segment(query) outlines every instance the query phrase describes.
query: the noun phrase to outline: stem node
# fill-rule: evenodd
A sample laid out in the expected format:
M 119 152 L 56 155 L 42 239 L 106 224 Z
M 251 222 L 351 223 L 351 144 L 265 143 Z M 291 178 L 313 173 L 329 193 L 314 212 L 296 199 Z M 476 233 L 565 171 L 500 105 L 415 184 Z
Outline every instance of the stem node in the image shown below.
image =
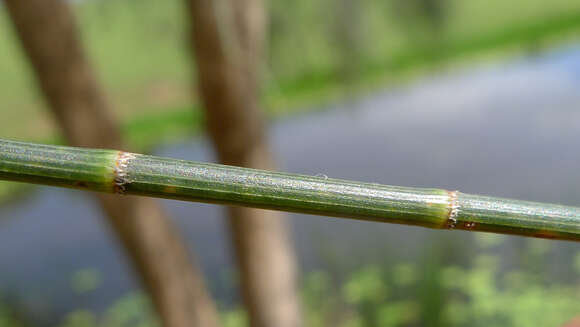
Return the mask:
M 459 205 L 457 201 L 459 191 L 448 191 L 449 201 L 449 208 L 448 217 L 446 223 L 446 227 L 449 229 L 454 229 L 457 225 L 457 218 L 459 214 Z
M 114 193 L 119 194 L 124 194 L 126 190 L 126 185 L 130 183 L 128 176 L 128 167 L 131 159 L 135 159 L 136 156 L 134 154 L 121 151 L 119 151 L 116 157 L 115 164 L 113 183 L 113 187 Z

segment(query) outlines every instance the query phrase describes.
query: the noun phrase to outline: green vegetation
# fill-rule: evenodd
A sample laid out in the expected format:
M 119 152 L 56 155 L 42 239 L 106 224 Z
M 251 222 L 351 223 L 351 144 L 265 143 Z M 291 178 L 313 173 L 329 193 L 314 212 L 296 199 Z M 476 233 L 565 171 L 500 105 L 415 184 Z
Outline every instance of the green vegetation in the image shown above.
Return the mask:
M 580 241 L 580 208 L 468 194 L 440 189 L 414 188 L 384 185 L 277 172 L 152 156 L 106 149 L 93 149 L 9 141 L 0 139 L 0 180 L 16 181 L 42 185 L 48 185 L 117 194 L 126 194 L 269 209 L 419 226 L 436 229 L 451 229 L 520 235 L 534 237 Z
M 292 112 L 316 102 L 327 101 L 393 82 L 399 82 L 428 70 L 453 62 L 462 62 L 466 58 L 495 56 L 524 51 L 536 51 L 545 45 L 577 38 L 580 34 L 580 3 L 574 0 L 526 1 L 477 0 L 473 1 L 448 0 L 434 13 L 424 10 L 417 0 L 410 1 L 392 0 L 387 1 L 369 0 L 357 1 L 357 9 L 346 16 L 341 11 L 340 2 L 303 0 L 290 2 L 275 0 L 269 3 L 271 15 L 269 61 L 264 68 L 264 100 L 269 113 L 275 116 Z M 191 115 L 190 99 L 192 67 L 186 43 L 185 19 L 181 1 L 127 0 L 80 1 L 76 6 L 85 44 L 116 109 L 116 116 L 122 121 L 134 147 L 150 147 L 155 140 L 144 137 L 154 124 L 162 140 L 178 138 L 198 130 L 202 118 L 200 114 Z M 44 141 L 59 139 L 39 94 L 34 90 L 32 77 L 4 12 L 0 9 L 0 91 L 1 107 L 0 137 L 24 140 Z M 345 31 L 352 37 L 344 37 Z M 351 21 L 358 22 L 355 28 Z
M 306 318 L 306 327 L 327 326 L 354 327 L 373 326 L 391 327 L 400 326 L 486 326 L 518 327 L 537 326 L 560 326 L 578 315 L 580 304 L 580 251 L 570 264 L 560 268 L 565 271 L 576 271 L 576 278 L 565 284 L 553 282 L 541 269 L 533 269 L 530 264 L 516 265 L 501 268 L 496 255 L 504 237 L 484 234 L 478 236 L 475 244 L 480 254 L 464 266 L 443 264 L 447 259 L 444 253 L 433 251 L 429 255 L 430 259 L 417 262 L 399 262 L 366 266 L 356 269 L 340 278 L 334 273 L 315 271 L 306 274 L 302 286 L 302 295 Z M 148 300 L 141 292 L 132 292 L 114 301 L 104 312 L 93 312 L 82 307 L 72 311 L 63 318 L 58 327 L 125 327 L 129 326 L 154 327 L 160 326 Z M 234 307 L 222 307 L 221 314 L 225 327 L 248 327 L 245 312 L 234 304 Z M 542 263 L 550 255 L 548 241 L 530 240 L 524 249 L 524 255 L 536 256 L 535 260 Z M 24 322 L 6 302 L 0 302 L 0 324 L 6 327 L 16 327 L 27 326 Z M 540 255 L 536 249 L 540 247 L 545 248 Z

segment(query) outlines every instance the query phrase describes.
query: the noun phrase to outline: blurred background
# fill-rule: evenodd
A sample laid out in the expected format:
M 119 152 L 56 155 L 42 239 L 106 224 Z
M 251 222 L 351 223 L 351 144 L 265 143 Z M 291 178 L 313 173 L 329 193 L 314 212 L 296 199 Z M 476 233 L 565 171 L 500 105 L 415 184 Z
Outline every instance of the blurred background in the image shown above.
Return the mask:
M 61 4 L 54 13 L 30 0 L 4 0 L 0 7 L 0 138 L 46 143 L 100 146 L 123 144 L 123 149 L 191 160 L 215 161 L 298 173 L 406 186 L 443 188 L 465 192 L 580 206 L 580 2 L 574 0 L 528 1 L 472 0 L 349 0 L 241 1 L 250 13 L 226 0 L 216 1 L 215 17 L 204 10 L 212 6 L 203 1 L 108 0 L 46 1 Z M 220 206 L 163 200 L 161 204 L 179 238 L 175 240 L 194 258 L 192 272 L 202 277 L 221 326 L 564 326 L 580 314 L 580 245 L 576 243 L 457 231 L 437 231 L 420 228 L 295 214 L 270 219 L 280 225 L 250 225 L 251 229 L 270 231 L 273 237 L 244 236 L 244 217 L 256 212 L 225 211 Z M 154 288 L 147 286 L 147 268 L 132 268 L 131 247 L 114 233 L 118 226 L 107 221 L 92 193 L 2 182 L 0 186 L 0 326 L 175 326 Z M 83 142 L 67 123 L 67 110 L 82 107 L 87 88 L 98 90 L 90 99 L 106 98 L 108 118 L 124 142 Z M 279 284 L 286 287 L 277 300 L 245 287 L 259 288 L 246 267 L 263 269 L 264 289 Z M 242 153 L 258 142 L 266 154 L 257 159 L 232 155 L 232 139 L 250 140 Z M 253 241 L 273 252 L 264 259 L 245 246 Z M 90 82 L 71 84 L 79 70 Z M 285 314 L 268 317 L 279 303 Z M 95 119 L 94 125 L 75 124 L 85 129 L 100 128 Z M 274 308 L 263 308 L 271 300 Z

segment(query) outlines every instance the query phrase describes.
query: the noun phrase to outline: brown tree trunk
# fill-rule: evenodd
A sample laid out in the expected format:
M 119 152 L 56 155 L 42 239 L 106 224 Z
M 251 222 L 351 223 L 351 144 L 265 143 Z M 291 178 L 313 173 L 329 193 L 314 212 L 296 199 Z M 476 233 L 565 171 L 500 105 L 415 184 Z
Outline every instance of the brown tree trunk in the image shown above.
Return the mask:
M 69 143 L 76 146 L 111 148 L 122 148 L 121 137 L 118 129 L 110 115 L 111 109 L 93 74 L 82 48 L 71 11 L 67 4 L 60 0 L 5 0 L 6 5 L 24 49 L 31 62 L 42 91 L 55 114 Z M 146 198 L 97 195 L 98 200 L 105 211 L 108 222 L 122 243 L 152 300 L 165 326 L 174 327 L 199 326 L 218 326 L 216 309 L 205 287 L 201 273 L 192 263 L 183 243 L 157 202 Z
M 265 17 L 264 5 L 261 0 L 187 0 L 192 21 L 192 42 L 197 61 L 199 87 L 206 112 L 208 130 L 220 160 L 224 164 L 265 169 L 272 169 L 274 165 L 266 139 L 263 115 L 259 107 L 259 64 L 264 47 Z M 277 212 L 237 207 L 233 207 L 229 209 L 231 231 L 241 272 L 242 294 L 249 312 L 251 325 L 259 327 L 272 326 L 292 327 L 302 325 L 295 279 L 296 262 L 287 227 L 281 214 Z

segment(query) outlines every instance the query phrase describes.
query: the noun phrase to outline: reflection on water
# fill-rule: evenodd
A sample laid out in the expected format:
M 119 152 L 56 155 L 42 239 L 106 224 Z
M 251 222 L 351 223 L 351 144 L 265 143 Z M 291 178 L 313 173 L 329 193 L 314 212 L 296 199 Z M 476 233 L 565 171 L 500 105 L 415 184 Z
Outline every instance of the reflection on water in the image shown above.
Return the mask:
M 370 96 L 333 110 L 293 118 L 274 124 L 270 133 L 282 170 L 293 172 L 397 185 L 456 189 L 467 192 L 576 205 L 580 205 L 580 175 L 577 168 L 580 157 L 580 48 L 569 49 L 529 59 L 432 77 L 414 85 Z M 82 192 L 42 187 L 25 201 L 0 209 L 0 262 L 2 266 L 0 290 L 17 295 L 20 303 L 39 317 L 80 307 L 100 308 L 136 285 L 116 244 L 99 218 L 100 212 L 89 196 Z M 444 252 L 447 262 L 464 263 L 479 253 L 473 235 L 463 232 L 433 231 L 419 228 L 291 214 L 291 222 L 302 267 L 306 271 L 321 268 L 344 274 L 355 267 L 370 263 L 395 262 L 402 258 L 420 260 L 434 247 Z M 164 201 L 190 246 L 194 247 L 219 301 L 232 302 L 232 259 L 220 206 Z M 546 257 L 550 264 L 544 278 L 551 280 L 565 280 L 575 277 L 565 264 L 579 247 L 574 243 L 538 240 L 548 246 Z M 196 140 L 159 149 L 157 154 L 192 160 L 212 160 L 208 145 Z M 97 290 L 87 295 L 72 293 L 71 282 L 72 273 L 88 266 L 100 271 L 102 283 Z M 531 264 L 520 256 L 525 239 L 506 236 L 500 257 L 503 267 Z

